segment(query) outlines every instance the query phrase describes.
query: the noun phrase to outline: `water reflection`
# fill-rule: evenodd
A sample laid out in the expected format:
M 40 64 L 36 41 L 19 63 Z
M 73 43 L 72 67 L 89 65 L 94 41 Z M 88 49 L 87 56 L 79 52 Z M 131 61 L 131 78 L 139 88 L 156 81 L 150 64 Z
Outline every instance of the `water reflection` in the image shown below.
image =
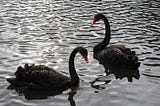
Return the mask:
M 76 93 L 75 90 L 74 92 L 70 92 L 69 95 L 68 99 L 70 103 L 71 106 L 76 106 L 76 103 L 73 98 Z
M 70 102 L 71 106 L 75 106 L 75 101 L 74 103 L 73 97 L 76 93 L 76 88 L 77 90 L 78 86 L 75 86 L 66 90 L 66 91 L 60 89 L 58 90 L 48 90 L 36 89 L 32 89 L 24 87 L 18 87 L 10 85 L 10 86 L 7 87 L 7 89 L 14 90 L 20 95 L 18 96 L 22 96 L 26 97 L 24 98 L 28 100 L 37 99 L 46 99 L 51 96 L 55 96 L 64 93 L 62 92 L 68 93 L 69 96 L 68 99 Z
M 116 66 L 112 67 L 114 66 L 110 66 L 107 68 L 105 68 L 105 71 L 106 75 L 102 77 L 97 78 L 93 81 L 89 83 L 91 83 L 91 87 L 99 90 L 105 89 L 105 85 L 110 83 L 112 81 L 110 77 L 110 75 L 114 75 L 115 79 L 119 79 L 122 80 L 123 78 L 127 78 L 128 80 L 128 82 L 133 82 L 133 78 L 137 79 L 137 81 L 140 77 L 140 74 L 138 69 L 126 69 L 119 67 L 114 67 Z
M 159 80 L 160 70 L 160 16 L 160 4 L 159 0 L 92 0 L 94 1 L 88 0 L 34 0 L 1 0 L 0 5 L 0 60 L 0 74 L 4 76 L 10 74 L 11 76 L 18 65 L 28 63 L 44 64 L 50 67 L 53 67 L 65 73 L 68 73 L 67 69 L 68 61 L 68 56 L 72 49 L 77 46 L 80 45 L 88 48 L 92 58 L 92 50 L 94 45 L 98 42 L 102 40 L 104 33 L 103 23 L 98 23 L 96 29 L 89 26 L 91 23 L 93 16 L 97 13 L 105 13 L 111 22 L 112 34 L 111 44 L 121 44 L 134 50 L 135 50 L 142 64 L 139 68 L 141 75 L 139 80 L 133 80 L 136 77 L 131 77 L 133 81 L 130 83 L 126 83 L 129 75 L 128 74 L 124 75 L 123 73 L 113 74 L 117 71 L 109 71 L 112 69 L 107 70 L 108 75 L 104 75 L 103 68 L 93 60 L 90 61 L 91 65 L 84 70 L 80 70 L 79 74 L 81 74 L 81 79 L 84 80 L 81 87 L 80 93 L 77 92 L 76 97 L 77 100 L 75 105 L 72 95 L 75 97 L 73 92 L 69 98 L 70 102 L 69 104 L 64 95 L 56 96 L 54 98 L 54 104 L 52 99 L 29 101 L 23 99 L 23 96 L 17 96 L 14 91 L 5 89 L 9 84 L 7 81 L 0 78 L 0 105 L 5 105 L 26 106 L 30 105 L 35 106 L 39 105 L 42 106 L 58 106 L 74 105 L 81 106 L 103 106 L 123 106 L 127 104 L 135 106 L 159 106 L 160 104 L 159 100 L 160 96 L 160 84 Z M 76 68 L 81 69 L 82 64 L 79 60 Z M 101 90 L 101 92 L 95 94 L 95 89 Z M 115 75 L 120 77 L 116 77 L 120 80 L 116 80 Z
M 126 77 L 128 80 L 128 82 L 132 82 L 133 80 L 133 78 L 138 79 L 140 78 L 139 70 L 137 69 L 126 69 L 118 67 L 108 67 L 108 69 L 105 69 L 106 74 L 107 76 L 111 74 L 114 74 L 115 78 L 118 79 L 122 79 Z
M 96 78 L 95 80 L 91 82 L 91 87 L 99 90 L 105 89 L 106 88 L 102 85 L 105 85 L 109 83 L 110 82 L 112 81 L 110 79 L 106 79 Z

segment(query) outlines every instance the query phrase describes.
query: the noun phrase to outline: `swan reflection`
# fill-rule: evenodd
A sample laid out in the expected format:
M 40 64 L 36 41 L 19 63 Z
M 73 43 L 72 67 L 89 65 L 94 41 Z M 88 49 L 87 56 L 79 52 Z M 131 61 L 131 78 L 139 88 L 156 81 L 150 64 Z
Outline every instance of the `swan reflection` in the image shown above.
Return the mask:
M 125 69 L 121 67 L 109 66 L 106 68 L 105 67 L 105 71 L 106 75 L 105 76 L 96 78 L 94 81 L 90 82 L 91 83 L 91 87 L 99 90 L 105 89 L 106 87 L 105 85 L 111 82 L 113 78 L 111 78 L 111 75 L 114 75 L 115 79 L 119 79 L 122 80 L 123 78 L 127 78 L 128 80 L 128 82 L 133 82 L 133 80 L 134 78 L 138 80 L 140 78 L 140 74 L 138 69 Z
M 118 79 L 122 79 L 126 77 L 128 80 L 128 82 L 132 82 L 133 80 L 133 78 L 138 79 L 140 78 L 139 70 L 137 69 L 127 69 L 119 67 L 111 67 L 111 66 L 105 69 L 105 71 L 107 76 L 111 74 L 114 74 L 115 78 Z
M 53 96 L 53 97 L 57 95 L 61 94 L 65 91 L 61 90 L 48 90 L 34 89 L 30 89 L 23 87 L 16 87 L 12 85 L 9 85 L 7 89 L 15 90 L 19 95 L 19 96 L 23 96 L 26 97 L 24 98 L 28 100 L 39 99 L 46 99 L 51 96 Z M 69 95 L 68 100 L 70 102 L 71 106 L 76 106 L 76 104 L 73 98 L 73 97 L 76 93 L 76 88 L 77 90 L 78 86 L 73 86 L 75 87 L 69 88 L 71 89 L 70 91 L 68 90 L 69 91 L 64 93 L 67 93 Z

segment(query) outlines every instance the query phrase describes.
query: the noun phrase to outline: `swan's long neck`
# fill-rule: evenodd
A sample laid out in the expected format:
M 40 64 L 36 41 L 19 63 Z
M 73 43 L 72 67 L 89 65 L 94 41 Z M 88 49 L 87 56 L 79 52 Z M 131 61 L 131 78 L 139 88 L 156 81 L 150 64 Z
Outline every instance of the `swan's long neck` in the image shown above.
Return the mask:
M 110 40 L 111 33 L 110 28 L 109 22 L 108 21 L 106 17 L 103 17 L 102 20 L 104 21 L 105 27 L 105 37 L 103 41 L 102 41 L 105 47 L 109 44 Z
M 79 78 L 75 69 L 74 60 L 75 56 L 78 51 L 78 48 L 77 48 L 73 50 L 70 56 L 69 61 L 69 71 L 71 79 L 71 81 L 72 85 L 80 83 L 79 82 Z
M 94 47 L 94 53 L 98 52 L 102 50 L 109 44 L 110 40 L 111 30 L 110 32 L 110 27 L 109 23 L 107 19 L 103 14 L 101 17 L 101 18 L 104 22 L 105 26 L 105 36 L 102 42 L 101 42 Z

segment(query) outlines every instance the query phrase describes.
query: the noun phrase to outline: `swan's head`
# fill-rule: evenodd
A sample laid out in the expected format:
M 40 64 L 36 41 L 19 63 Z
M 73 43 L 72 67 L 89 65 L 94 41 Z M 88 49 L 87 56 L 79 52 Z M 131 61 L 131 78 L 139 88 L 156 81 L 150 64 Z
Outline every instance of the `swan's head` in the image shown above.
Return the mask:
M 79 50 L 80 54 L 83 56 L 84 60 L 88 63 L 88 52 L 86 48 L 82 47 L 80 47 Z
M 96 24 L 96 22 L 103 18 L 104 17 L 105 17 L 103 14 L 99 13 L 95 15 L 92 23 L 95 24 Z

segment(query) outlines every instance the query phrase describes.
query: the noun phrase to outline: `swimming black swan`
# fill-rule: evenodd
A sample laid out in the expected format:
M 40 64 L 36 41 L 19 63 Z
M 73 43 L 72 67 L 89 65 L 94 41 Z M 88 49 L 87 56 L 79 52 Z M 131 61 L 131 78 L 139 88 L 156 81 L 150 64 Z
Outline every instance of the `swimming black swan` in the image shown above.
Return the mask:
M 140 62 L 138 62 L 138 58 L 135 54 L 135 51 L 131 51 L 131 49 L 129 48 L 124 47 L 126 46 L 120 45 L 114 45 L 107 47 L 108 43 L 109 45 L 110 40 L 111 32 L 109 23 L 107 19 L 103 14 L 99 13 L 95 15 L 93 20 L 93 24 L 94 24 L 98 21 L 102 19 L 104 21 L 105 27 L 105 39 L 104 37 L 103 41 L 96 45 L 93 49 L 94 55 L 93 53 L 95 60 L 96 58 L 99 62 L 101 64 L 106 68 L 110 65 L 120 66 L 124 68 L 132 69 L 136 69 L 140 66 Z
M 81 56 L 82 55 L 86 62 L 88 62 L 88 53 L 87 49 L 86 49 L 82 47 L 76 47 L 72 52 L 69 59 L 69 69 L 70 77 L 68 77 L 55 71 L 55 70 L 43 65 L 32 65 L 30 66 L 27 64 L 26 63 L 23 69 L 21 66 L 18 67 L 16 72 L 15 73 L 15 78 L 9 78 L 6 80 L 12 84 L 10 85 L 19 86 L 26 86 L 30 88 L 50 89 L 64 89 L 64 90 L 70 87 L 75 86 L 79 84 L 79 78 L 76 72 L 74 64 L 74 59 L 77 52 L 80 52 Z

